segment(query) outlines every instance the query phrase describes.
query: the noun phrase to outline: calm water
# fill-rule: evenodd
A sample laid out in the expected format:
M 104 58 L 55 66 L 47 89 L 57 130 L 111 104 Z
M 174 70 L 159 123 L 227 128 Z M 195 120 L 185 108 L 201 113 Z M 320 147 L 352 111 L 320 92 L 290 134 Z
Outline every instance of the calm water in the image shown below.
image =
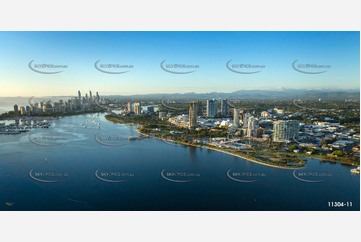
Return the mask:
M 205 149 L 187 147 L 164 142 L 153 138 L 129 141 L 128 136 L 138 136 L 135 127 L 109 123 L 100 115 L 82 115 L 52 121 L 52 127 L 47 130 L 36 130 L 31 133 L 12 136 L 0 135 L 0 210 L 218 210 L 265 211 L 274 210 L 327 210 L 340 211 L 360 209 L 360 176 L 351 176 L 350 167 L 310 159 L 306 167 L 298 171 L 272 168 L 256 164 L 218 152 Z M 352 207 L 329 207 L 327 202 L 352 202 Z

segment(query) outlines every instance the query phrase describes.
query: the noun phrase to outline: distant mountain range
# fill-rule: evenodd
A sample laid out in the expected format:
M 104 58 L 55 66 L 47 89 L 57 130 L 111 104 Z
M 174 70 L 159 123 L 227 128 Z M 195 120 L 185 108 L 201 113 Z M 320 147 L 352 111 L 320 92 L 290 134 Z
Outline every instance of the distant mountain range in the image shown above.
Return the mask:
M 352 99 L 356 100 L 360 100 L 360 90 L 347 90 L 325 89 L 320 90 L 294 89 L 284 89 L 280 90 L 239 90 L 234 92 L 228 93 L 219 92 L 201 93 L 190 92 L 186 93 L 158 94 L 152 94 L 122 95 L 104 95 L 109 98 L 123 99 L 146 100 L 154 99 L 181 100 L 206 99 L 215 98 L 217 99 L 222 98 L 232 99 L 263 100 L 275 99 L 284 100 L 290 100 L 295 98 L 308 99 L 338 100 Z
M 286 89 L 282 88 L 277 90 L 240 90 L 228 93 L 222 92 L 197 93 L 193 92 L 183 93 L 167 93 L 147 94 L 125 95 L 103 95 L 100 93 L 101 96 L 113 99 L 134 100 L 148 100 L 161 99 L 161 98 L 169 100 L 195 100 L 199 99 L 202 100 L 216 98 L 214 99 L 225 98 L 229 99 L 258 100 L 291 100 L 296 98 L 307 99 L 341 100 L 349 99 L 356 100 L 360 100 L 360 90 L 354 89 Z M 0 97 L 1 102 L 7 101 L 12 104 L 15 103 L 27 103 L 27 100 L 31 97 Z M 66 100 L 74 96 L 69 96 L 51 96 L 35 97 L 36 100 L 57 100 L 61 99 Z

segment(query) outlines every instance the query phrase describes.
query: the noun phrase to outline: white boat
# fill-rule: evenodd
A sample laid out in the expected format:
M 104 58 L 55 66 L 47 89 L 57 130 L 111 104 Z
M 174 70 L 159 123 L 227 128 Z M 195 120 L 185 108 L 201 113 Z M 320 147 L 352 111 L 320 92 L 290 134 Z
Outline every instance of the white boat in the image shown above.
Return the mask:
M 351 169 L 351 173 L 356 174 L 360 174 L 360 166 L 356 167 L 358 168 Z

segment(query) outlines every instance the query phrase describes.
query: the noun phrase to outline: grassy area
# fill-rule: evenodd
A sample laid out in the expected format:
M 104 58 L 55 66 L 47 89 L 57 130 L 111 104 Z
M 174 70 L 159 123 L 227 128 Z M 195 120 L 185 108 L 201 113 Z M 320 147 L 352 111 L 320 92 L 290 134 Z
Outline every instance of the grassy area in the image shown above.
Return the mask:
M 187 145 L 208 148 L 225 152 L 229 154 L 234 155 L 263 164 L 273 166 L 285 168 L 298 168 L 303 167 L 306 163 L 308 158 L 323 160 L 333 162 L 337 162 L 348 165 L 359 166 L 360 162 L 359 158 L 352 156 L 333 157 L 321 154 L 315 154 L 307 155 L 303 153 L 294 153 L 291 151 L 282 150 L 281 147 L 268 148 L 264 147 L 260 148 L 242 149 L 236 149 L 206 145 L 201 142 L 199 143 L 195 143 L 194 139 L 206 139 L 210 137 L 227 137 L 227 132 L 223 129 L 216 129 L 212 131 L 208 129 L 199 131 L 191 130 L 173 125 L 168 122 L 153 116 L 129 116 L 107 115 L 104 117 L 110 121 L 117 123 L 132 124 L 141 125 L 138 128 L 139 132 L 145 135 L 149 135 L 160 139 L 167 140 Z M 175 133 L 171 134 L 170 131 L 178 131 Z

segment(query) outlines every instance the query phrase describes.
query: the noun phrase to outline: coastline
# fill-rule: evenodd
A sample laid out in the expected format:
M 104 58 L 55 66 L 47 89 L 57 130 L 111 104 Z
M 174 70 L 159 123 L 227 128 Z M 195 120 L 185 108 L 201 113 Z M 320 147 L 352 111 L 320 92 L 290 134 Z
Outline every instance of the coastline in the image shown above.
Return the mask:
M 274 168 L 292 170 L 304 168 L 305 164 L 301 166 L 286 166 L 282 165 L 272 164 L 272 162 L 268 163 L 263 162 L 246 156 L 241 155 L 243 154 L 238 154 L 214 147 L 206 145 L 192 144 L 186 143 L 179 141 L 165 139 L 161 137 L 158 137 L 146 134 L 141 132 L 139 126 L 140 124 L 131 123 L 132 126 L 133 124 L 136 128 L 137 133 L 146 137 L 153 137 L 166 143 L 169 142 L 176 144 L 180 144 L 186 146 L 196 147 L 199 148 L 203 148 L 220 152 L 239 158 L 258 164 Z M 341 161 L 327 159 L 325 156 L 325 158 L 310 156 L 311 157 L 305 156 L 301 156 L 300 159 L 306 159 L 310 158 L 313 159 L 318 160 L 321 162 L 328 162 L 344 164 L 356 167 L 360 165 L 357 164 L 353 164 L 345 163 Z M 127 125 L 127 123 L 125 122 L 121 122 L 113 120 L 108 120 L 108 121 L 117 123 L 121 123 Z
M 137 129 L 137 132 L 142 135 L 148 137 L 152 137 L 162 141 L 172 142 L 178 144 L 184 145 L 186 146 L 190 146 L 198 148 L 202 148 L 219 152 L 223 153 L 236 157 L 252 162 L 257 164 L 266 166 L 274 168 L 290 170 L 299 169 L 303 168 L 301 167 L 288 167 L 280 166 L 264 163 L 261 162 L 251 158 L 245 157 L 241 155 L 232 153 L 227 151 L 215 148 L 208 146 L 204 146 L 192 144 L 185 143 L 178 141 L 171 141 L 164 139 L 160 137 L 151 136 L 143 133 L 138 130 L 140 129 Z

